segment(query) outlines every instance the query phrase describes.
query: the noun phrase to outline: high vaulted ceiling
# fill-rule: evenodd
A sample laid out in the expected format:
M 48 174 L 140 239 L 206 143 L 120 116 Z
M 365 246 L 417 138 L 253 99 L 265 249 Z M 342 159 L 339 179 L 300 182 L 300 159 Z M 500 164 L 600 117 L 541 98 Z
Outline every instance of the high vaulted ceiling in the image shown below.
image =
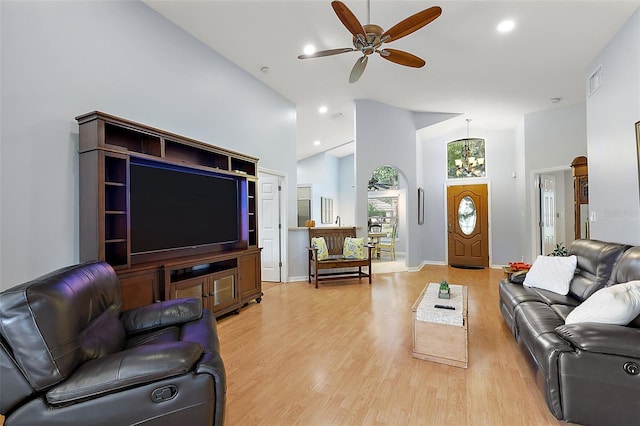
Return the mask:
M 354 99 L 370 99 L 414 111 L 457 113 L 462 114 L 449 122 L 450 126 L 463 127 L 467 118 L 473 119 L 472 126 L 490 129 L 512 129 L 525 113 L 574 104 L 585 100 L 588 66 L 636 9 L 640 6 L 640 1 L 523 1 L 389 1 L 370 0 L 370 21 L 387 29 L 409 16 L 434 5 L 442 7 L 442 15 L 428 26 L 385 46 L 410 52 L 426 60 L 427 66 L 418 69 L 399 66 L 373 54 L 361 79 L 352 85 L 348 81 L 349 73 L 359 54 L 355 52 L 332 56 L 302 60 L 296 58 L 307 44 L 313 44 L 320 50 L 352 46 L 351 35 L 335 15 L 329 0 L 266 1 L 168 0 L 143 0 L 146 4 L 296 104 L 297 108 L 297 158 L 301 159 L 337 147 L 332 152 L 339 156 L 351 151 L 354 138 Z M 367 23 L 368 2 L 361 0 L 343 0 L 363 25 Z M 511 33 L 500 34 L 495 27 L 506 18 L 517 24 Z M 317 109 L 324 104 L 329 110 L 321 115 Z M 551 98 L 562 98 L 553 104 Z

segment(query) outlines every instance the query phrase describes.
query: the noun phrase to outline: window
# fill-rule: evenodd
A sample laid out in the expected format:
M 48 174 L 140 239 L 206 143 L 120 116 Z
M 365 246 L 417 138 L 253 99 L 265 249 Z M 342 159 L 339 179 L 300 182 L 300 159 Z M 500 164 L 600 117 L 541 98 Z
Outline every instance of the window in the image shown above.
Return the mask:
M 465 138 L 447 143 L 447 174 L 449 179 L 458 178 L 485 177 L 485 140 L 476 138 Z

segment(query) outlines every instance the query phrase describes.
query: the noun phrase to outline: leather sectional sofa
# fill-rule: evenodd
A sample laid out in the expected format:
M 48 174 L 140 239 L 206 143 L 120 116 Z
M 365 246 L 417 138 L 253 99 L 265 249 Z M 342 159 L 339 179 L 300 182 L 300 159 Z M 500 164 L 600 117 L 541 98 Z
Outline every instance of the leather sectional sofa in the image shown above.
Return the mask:
M 640 421 L 640 318 L 636 317 L 627 325 L 615 325 L 592 322 L 565 324 L 565 319 L 575 308 L 601 288 L 640 279 L 640 248 L 593 240 L 577 240 L 569 246 L 569 255 L 577 256 L 577 265 L 567 296 L 504 279 L 499 283 L 500 307 L 503 318 L 528 359 L 535 374 L 536 382 L 546 400 L 549 409 L 556 418 L 571 422 L 592 425 L 637 425 Z
M 122 312 L 120 286 L 114 270 L 104 262 L 92 262 L 61 269 L 0 293 L 0 414 L 5 416 L 5 425 L 129 425 L 133 424 L 158 425 L 223 425 L 226 384 L 224 365 L 220 355 L 215 319 L 208 311 L 202 309 L 202 301 L 196 298 L 167 301 Z

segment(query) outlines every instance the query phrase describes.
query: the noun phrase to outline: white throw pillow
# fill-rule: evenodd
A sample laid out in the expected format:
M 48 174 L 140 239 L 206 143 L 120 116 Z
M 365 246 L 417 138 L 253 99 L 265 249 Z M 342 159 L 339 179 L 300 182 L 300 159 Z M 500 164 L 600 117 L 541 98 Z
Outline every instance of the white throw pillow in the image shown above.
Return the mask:
M 524 285 L 530 287 L 534 287 L 550 291 L 563 295 L 568 294 L 570 283 L 574 275 L 577 263 L 577 257 L 574 255 L 566 257 L 554 256 L 545 256 L 539 255 L 534 262 L 524 281 Z
M 626 325 L 640 314 L 640 281 L 632 281 L 630 282 L 618 284 L 598 290 L 570 313 L 565 320 L 566 324 L 586 322 L 593 322 L 618 325 Z

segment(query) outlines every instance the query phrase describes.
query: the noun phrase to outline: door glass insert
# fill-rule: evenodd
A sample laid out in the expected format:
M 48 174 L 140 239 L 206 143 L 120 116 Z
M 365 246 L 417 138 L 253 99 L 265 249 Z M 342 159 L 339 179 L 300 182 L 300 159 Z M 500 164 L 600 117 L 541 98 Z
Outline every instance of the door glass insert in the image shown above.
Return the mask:
M 475 204 L 470 196 L 464 196 L 460 202 L 458 209 L 458 221 L 462 232 L 466 235 L 470 235 L 475 228 L 476 224 L 477 213 Z

